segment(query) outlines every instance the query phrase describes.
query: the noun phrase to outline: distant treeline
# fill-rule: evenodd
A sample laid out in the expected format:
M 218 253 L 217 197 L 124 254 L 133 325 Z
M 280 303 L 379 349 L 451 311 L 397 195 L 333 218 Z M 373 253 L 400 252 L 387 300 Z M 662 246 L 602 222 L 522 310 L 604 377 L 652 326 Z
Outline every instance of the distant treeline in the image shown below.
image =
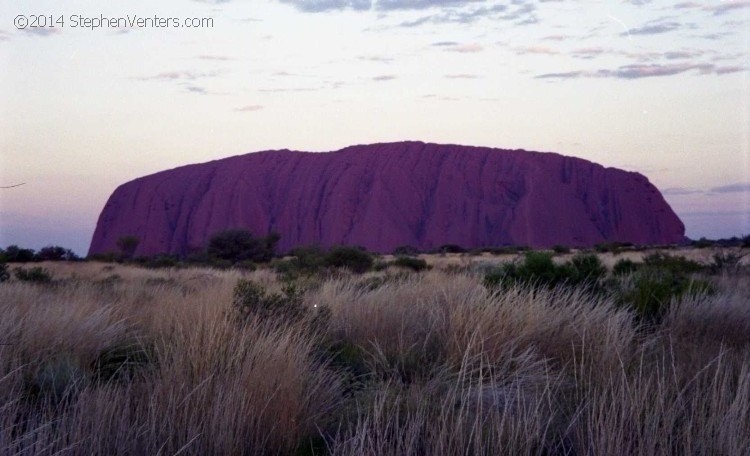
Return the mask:
M 136 256 L 140 240 L 137 236 L 128 235 L 118 239 L 117 250 L 109 253 L 92 255 L 84 259 L 75 254 L 71 249 L 54 245 L 47 246 L 37 251 L 13 245 L 0 249 L 0 263 L 20 263 L 50 261 L 81 261 L 86 260 L 140 264 L 149 267 L 171 267 L 181 265 L 204 265 L 222 268 L 234 267 L 252 269 L 258 264 L 268 263 L 275 259 L 286 257 L 303 258 L 302 262 L 308 261 L 325 263 L 336 262 L 335 256 L 357 257 L 360 252 L 362 257 L 374 257 L 362 246 L 338 246 L 325 250 L 316 246 L 298 247 L 287 252 L 278 252 L 277 247 L 280 237 L 277 233 L 259 237 L 244 229 L 232 229 L 219 232 L 212 236 L 205 248 L 185 255 L 162 254 L 151 256 Z M 446 244 L 427 252 L 408 245 L 398 247 L 391 253 L 398 258 L 415 257 L 420 254 L 467 254 L 474 255 L 485 254 L 498 255 L 523 253 L 534 250 L 527 246 L 500 246 L 468 249 L 456 244 Z M 696 248 L 723 247 L 750 247 L 750 234 L 743 237 L 735 237 L 713 240 L 705 238 L 690 241 L 689 245 Z M 655 248 L 673 248 L 677 246 L 640 246 L 624 242 L 609 242 L 596 245 L 590 250 L 600 253 L 610 252 L 615 254 L 627 251 L 637 251 Z M 563 245 L 556 245 L 548 249 L 557 254 L 568 254 L 574 249 Z M 325 261 L 327 255 L 332 257 Z

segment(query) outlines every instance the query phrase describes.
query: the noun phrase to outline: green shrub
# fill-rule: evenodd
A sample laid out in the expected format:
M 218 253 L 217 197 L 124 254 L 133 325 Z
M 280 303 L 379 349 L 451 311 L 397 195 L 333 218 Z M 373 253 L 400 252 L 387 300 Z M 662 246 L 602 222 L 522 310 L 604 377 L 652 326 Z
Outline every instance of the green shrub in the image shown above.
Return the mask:
M 621 276 L 630 274 L 635 272 L 639 267 L 639 265 L 631 260 L 626 258 L 621 258 L 623 259 L 618 260 L 613 267 L 612 273 L 616 276 Z
M 212 236 L 207 247 L 207 253 L 213 259 L 225 260 L 234 263 L 247 260 L 260 263 L 264 263 L 269 261 L 274 257 L 276 246 L 280 238 L 278 234 L 273 233 L 265 237 L 256 238 L 249 231 L 242 229 L 233 229 L 220 232 Z
M 556 245 L 552 247 L 553 252 L 557 253 L 558 254 L 566 254 L 570 253 L 571 249 L 569 247 L 562 245 Z
M 466 249 L 463 247 L 459 245 L 455 244 L 446 244 L 441 246 L 437 249 L 438 254 L 439 253 L 465 253 Z
M 598 252 L 603 253 L 610 252 L 614 255 L 616 255 L 627 249 L 631 249 L 634 247 L 632 243 L 626 242 L 607 242 L 598 244 L 593 247 Z
M 28 269 L 18 268 L 13 271 L 17 279 L 21 281 L 37 283 L 50 283 L 52 280 L 52 276 L 49 271 L 44 268 L 40 267 L 35 267 Z
M 528 250 L 527 248 L 511 246 L 503 246 L 499 247 L 486 247 L 481 249 L 482 252 L 490 253 L 492 255 L 501 255 L 516 254 L 524 250 Z
M 173 255 L 162 254 L 152 257 L 138 257 L 135 261 L 147 268 L 157 269 L 178 267 L 180 265 L 180 261 L 178 257 Z
M 7 264 L 3 263 L 0 263 L 0 282 L 4 282 L 8 280 L 10 277 L 10 273 L 9 273 Z
M 117 241 L 117 246 L 120 251 L 122 259 L 131 259 L 134 255 L 137 248 L 141 240 L 136 236 L 130 235 L 120 237 Z
M 512 263 L 507 263 L 492 271 L 485 275 L 483 283 L 489 288 L 495 288 L 499 287 L 504 288 L 511 286 L 516 283 L 523 284 L 553 287 L 563 280 L 561 269 L 553 263 L 552 253 L 531 251 L 525 254 L 523 260 L 520 264 Z
M 675 274 L 688 274 L 703 271 L 704 267 L 695 261 L 689 260 L 681 256 L 671 255 L 660 252 L 656 252 L 645 257 L 643 261 L 644 265 L 652 268 L 659 269 Z
M 644 268 L 635 273 L 630 280 L 620 284 L 621 288 L 617 291 L 616 296 L 621 305 L 631 308 L 639 319 L 647 323 L 659 323 L 668 310 L 673 300 L 679 299 L 687 295 L 708 294 L 715 292 L 714 286 L 708 281 L 690 278 L 685 275 L 675 273 L 666 269 Z
M 290 253 L 293 257 L 292 262 L 299 271 L 306 274 L 313 274 L 319 271 L 325 264 L 325 254 L 318 246 L 307 246 L 305 247 L 298 247 L 292 250 Z
M 233 306 L 242 316 L 255 316 L 261 319 L 269 319 L 282 318 L 287 321 L 295 321 L 300 319 L 304 313 L 301 294 L 293 286 L 289 286 L 281 293 L 268 293 L 261 284 L 248 280 L 240 279 L 234 289 Z
M 711 247 L 715 244 L 715 242 L 704 237 L 701 237 L 701 238 L 697 240 L 691 241 L 691 246 L 701 249 Z
M 257 270 L 257 265 L 253 262 L 250 260 L 244 260 L 234 264 L 234 267 L 241 270 L 251 272 L 249 271 L 253 271 Z
M 405 246 L 400 246 L 395 249 L 392 253 L 397 256 L 416 256 L 419 254 L 419 250 L 414 247 L 407 245 L 403 245 Z
M 571 285 L 582 285 L 590 287 L 597 285 L 602 278 L 606 275 L 607 271 L 598 256 L 594 254 L 589 254 L 579 253 L 572 258 L 569 263 L 562 267 L 561 278 Z
M 514 263 L 509 263 L 490 271 L 485 277 L 483 284 L 489 288 L 506 287 L 517 284 L 540 286 L 551 288 L 559 285 L 580 286 L 585 286 L 591 289 L 598 287 L 600 281 L 606 274 L 606 269 L 596 255 L 590 254 L 579 254 L 575 256 L 568 262 L 562 265 L 556 265 L 553 261 L 553 254 L 549 252 L 531 251 L 525 254 L 522 262 L 518 264 Z
M 422 271 L 428 269 L 427 263 L 424 259 L 404 256 L 400 256 L 393 261 L 393 265 L 399 267 L 410 269 L 414 271 Z
M 250 280 L 240 279 L 234 289 L 233 306 L 242 321 L 252 317 L 276 323 L 295 323 L 306 318 L 308 327 L 314 330 L 321 330 L 328 324 L 331 315 L 330 310 L 324 306 L 309 308 L 303 305 L 302 293 L 294 284 L 290 283 L 285 286 L 281 293 L 270 293 L 261 285 Z
M 374 260 L 371 254 L 359 248 L 342 246 L 332 248 L 325 256 L 324 264 L 331 267 L 344 268 L 356 273 L 363 273 L 368 271 L 373 267 Z

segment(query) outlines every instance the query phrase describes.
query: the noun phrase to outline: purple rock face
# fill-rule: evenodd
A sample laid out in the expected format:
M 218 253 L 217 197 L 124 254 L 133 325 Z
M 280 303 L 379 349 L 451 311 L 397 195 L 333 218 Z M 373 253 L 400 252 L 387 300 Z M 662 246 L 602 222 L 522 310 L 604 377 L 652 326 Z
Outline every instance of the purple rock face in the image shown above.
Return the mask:
M 115 252 L 118 238 L 129 234 L 141 238 L 136 255 L 183 254 L 204 248 L 212 235 L 229 228 L 244 228 L 259 236 L 274 231 L 281 235 L 279 247 L 282 252 L 299 245 L 360 245 L 377 252 L 391 252 L 396 246 L 409 245 L 425 250 L 452 243 L 468 248 L 507 245 L 549 247 L 553 245 L 586 246 L 612 241 L 652 244 L 678 243 L 684 241 L 684 226 L 656 188 L 644 176 L 557 154 L 409 142 L 348 147 L 332 153 L 309 153 L 284 150 L 253 153 L 200 164 L 189 165 L 140 178 L 119 186 L 109 199 L 99 218 L 88 254 Z

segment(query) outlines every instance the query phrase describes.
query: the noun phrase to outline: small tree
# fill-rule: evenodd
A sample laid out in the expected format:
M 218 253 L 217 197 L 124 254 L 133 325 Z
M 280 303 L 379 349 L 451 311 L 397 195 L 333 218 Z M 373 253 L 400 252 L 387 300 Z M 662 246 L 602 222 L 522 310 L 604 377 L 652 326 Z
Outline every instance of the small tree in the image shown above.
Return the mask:
M 278 234 L 272 233 L 265 237 L 261 238 L 254 237 L 249 231 L 242 229 L 232 229 L 217 233 L 211 237 L 206 251 L 211 258 L 228 261 L 234 263 L 242 261 L 267 262 L 273 258 L 277 244 L 280 238 Z
M 5 261 L 12 263 L 19 263 L 30 262 L 34 260 L 35 253 L 33 249 L 25 249 L 21 248 L 16 245 L 11 245 L 6 248 L 4 253 Z
M 120 251 L 123 258 L 127 259 L 131 259 L 134 255 L 137 248 L 141 240 L 137 236 L 131 235 L 127 235 L 119 238 L 117 242 L 117 246 Z
M 333 267 L 348 269 L 355 273 L 364 273 L 372 268 L 374 261 L 372 255 L 362 249 L 356 247 L 341 246 L 331 248 L 324 259 L 326 265 Z
M 42 248 L 36 253 L 35 258 L 39 261 L 70 261 L 78 259 L 78 257 L 72 250 L 59 246 L 54 246 L 50 245 Z

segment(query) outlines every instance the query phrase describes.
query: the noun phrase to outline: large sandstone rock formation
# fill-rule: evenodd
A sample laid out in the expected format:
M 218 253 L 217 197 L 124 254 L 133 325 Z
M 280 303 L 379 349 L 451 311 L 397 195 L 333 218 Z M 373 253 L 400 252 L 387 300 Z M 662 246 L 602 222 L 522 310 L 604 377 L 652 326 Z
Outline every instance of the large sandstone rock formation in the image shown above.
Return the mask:
M 224 229 L 242 227 L 260 236 L 276 230 L 281 236 L 279 247 L 283 251 L 298 245 L 361 245 L 373 251 L 388 252 L 404 244 L 427 250 L 446 244 L 457 244 L 468 248 L 507 245 L 546 247 L 554 245 L 587 246 L 608 241 L 619 241 L 646 244 L 678 243 L 684 240 L 684 226 L 654 186 L 644 176 L 552 153 L 405 142 L 356 146 L 329 153 L 309 153 L 284 150 L 253 153 L 160 172 L 125 183 L 115 190 L 101 213 L 90 248 L 90 254 L 117 251 L 116 242 L 121 236 L 134 235 L 141 239 L 136 255 L 151 255 L 159 253 L 185 254 L 204 247 L 213 234 Z

